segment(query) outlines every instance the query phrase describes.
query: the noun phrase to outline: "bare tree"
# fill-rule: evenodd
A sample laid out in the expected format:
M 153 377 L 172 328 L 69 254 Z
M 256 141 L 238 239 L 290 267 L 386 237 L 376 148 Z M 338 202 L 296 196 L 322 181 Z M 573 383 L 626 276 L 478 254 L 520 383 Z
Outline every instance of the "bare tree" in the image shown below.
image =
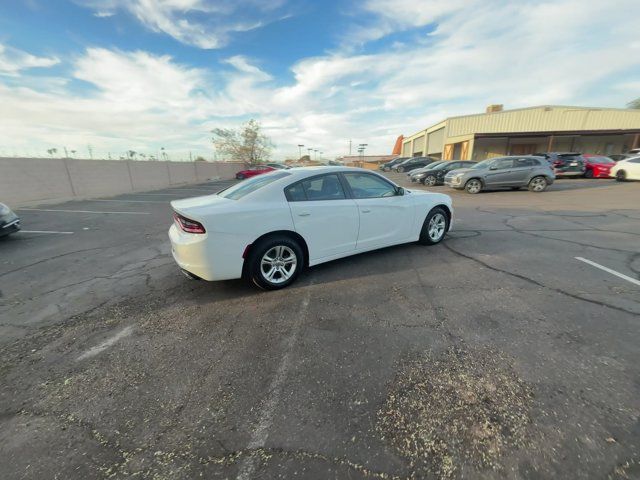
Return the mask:
M 57 148 L 51 148 L 47 150 L 47 152 L 52 158 L 57 152 Z
M 640 97 L 632 101 L 627 104 L 627 108 L 634 109 L 640 109 Z
M 217 128 L 212 130 L 213 136 L 213 142 L 216 150 L 230 157 L 235 160 L 239 160 L 253 165 L 266 161 L 269 157 L 273 145 L 270 139 L 262 133 L 260 124 L 255 120 L 251 119 L 239 129 L 231 129 Z
M 127 153 L 128 158 L 131 159 L 135 159 L 135 157 L 137 154 L 138 153 L 132 150 L 128 150 Z

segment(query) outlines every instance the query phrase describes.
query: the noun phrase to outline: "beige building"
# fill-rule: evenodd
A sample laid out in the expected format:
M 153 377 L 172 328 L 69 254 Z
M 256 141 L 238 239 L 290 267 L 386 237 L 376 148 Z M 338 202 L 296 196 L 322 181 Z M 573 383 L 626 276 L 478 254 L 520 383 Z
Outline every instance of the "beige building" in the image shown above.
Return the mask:
M 582 153 L 605 154 L 624 153 L 631 149 L 640 147 L 640 110 L 559 106 L 542 106 L 510 110 L 503 110 L 501 105 L 490 105 L 485 113 L 452 117 L 405 138 L 402 145 L 402 156 L 430 156 L 443 159 L 478 160 L 505 155 L 520 155 L 556 151 L 577 151 Z

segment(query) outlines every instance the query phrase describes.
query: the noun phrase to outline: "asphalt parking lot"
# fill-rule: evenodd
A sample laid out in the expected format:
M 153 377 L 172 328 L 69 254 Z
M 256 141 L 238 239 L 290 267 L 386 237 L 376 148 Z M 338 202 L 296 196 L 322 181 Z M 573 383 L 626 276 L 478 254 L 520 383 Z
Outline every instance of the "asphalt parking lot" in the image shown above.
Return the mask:
M 405 245 L 336 261 L 310 269 L 290 289 L 261 293 L 239 281 L 212 283 L 188 281 L 173 264 L 166 232 L 171 221 L 168 200 L 213 192 L 226 185 L 222 182 L 19 210 L 25 232 L 0 240 L 0 470 L 3 478 L 195 478 L 599 478 L 640 478 L 640 184 L 578 179 L 557 181 L 547 192 L 507 191 L 471 195 L 441 187 L 431 189 L 453 195 L 456 222 L 444 243 L 433 247 Z M 398 173 L 389 177 L 412 189 L 405 176 Z

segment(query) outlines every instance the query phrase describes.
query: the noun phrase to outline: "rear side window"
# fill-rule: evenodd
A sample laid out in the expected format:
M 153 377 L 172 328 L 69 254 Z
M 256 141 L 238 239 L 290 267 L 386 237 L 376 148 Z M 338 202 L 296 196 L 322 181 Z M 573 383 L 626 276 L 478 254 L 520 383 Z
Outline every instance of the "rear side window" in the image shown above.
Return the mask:
M 530 158 L 519 158 L 515 160 L 515 167 L 527 167 L 538 166 L 541 164 L 538 160 Z
M 291 174 L 284 172 L 274 172 L 260 175 L 247 180 L 242 181 L 216 194 L 221 197 L 233 200 L 237 200 L 265 186 L 282 178 L 289 176 Z
M 299 201 L 309 201 L 336 200 L 345 199 L 346 195 L 338 177 L 335 173 L 316 177 L 293 184 L 285 189 L 285 195 L 288 201 L 292 202 Z

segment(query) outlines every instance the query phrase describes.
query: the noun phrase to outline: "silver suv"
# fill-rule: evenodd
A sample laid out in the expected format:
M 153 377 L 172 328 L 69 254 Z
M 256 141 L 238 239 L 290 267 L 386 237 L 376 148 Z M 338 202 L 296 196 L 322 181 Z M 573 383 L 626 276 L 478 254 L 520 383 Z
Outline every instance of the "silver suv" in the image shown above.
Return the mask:
M 474 194 L 486 189 L 510 188 L 514 190 L 527 186 L 531 192 L 543 192 L 555 179 L 555 174 L 546 160 L 531 156 L 510 156 L 490 159 L 480 162 L 470 168 L 454 170 L 447 174 L 444 181 L 445 185 L 458 189 L 464 189 L 469 193 Z

